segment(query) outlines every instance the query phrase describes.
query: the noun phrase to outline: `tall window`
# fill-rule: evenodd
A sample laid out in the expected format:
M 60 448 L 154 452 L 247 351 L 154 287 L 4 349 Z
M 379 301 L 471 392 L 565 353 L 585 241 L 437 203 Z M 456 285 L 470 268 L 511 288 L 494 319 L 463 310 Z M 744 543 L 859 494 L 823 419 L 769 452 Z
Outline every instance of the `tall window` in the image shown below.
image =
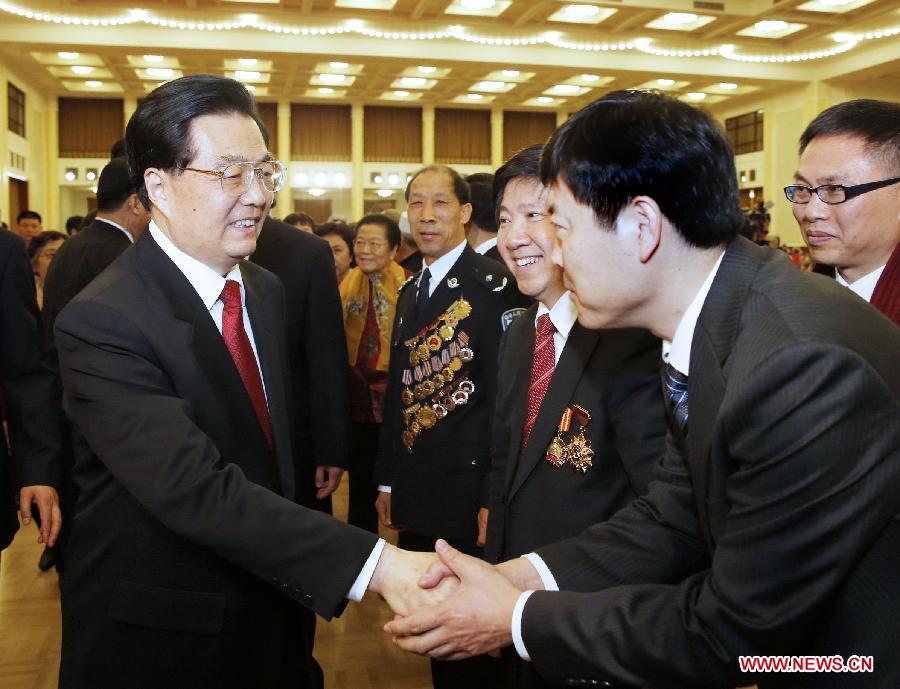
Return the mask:
M 726 132 L 736 155 L 763 150 L 763 111 L 755 111 L 739 116 L 726 119 Z
M 23 137 L 25 136 L 25 93 L 11 83 L 8 83 L 8 130 Z

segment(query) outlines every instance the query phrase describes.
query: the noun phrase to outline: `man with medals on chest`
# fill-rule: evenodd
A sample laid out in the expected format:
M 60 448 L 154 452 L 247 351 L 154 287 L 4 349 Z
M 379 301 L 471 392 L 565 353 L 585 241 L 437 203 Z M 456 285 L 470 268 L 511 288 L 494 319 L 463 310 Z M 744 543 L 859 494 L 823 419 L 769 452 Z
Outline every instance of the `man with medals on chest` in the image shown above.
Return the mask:
M 655 465 L 663 451 L 666 429 L 665 410 L 659 378 L 660 340 L 643 329 L 589 330 L 577 322 L 577 301 L 564 285 L 562 268 L 551 261 L 556 232 L 548 206 L 549 189 L 540 182 L 540 143 L 518 152 L 495 173 L 493 195 L 499 224 L 498 249 L 523 294 L 537 301 L 509 327 L 501 340 L 496 411 L 494 420 L 487 537 L 484 559 L 493 563 L 520 556 L 546 544 L 576 535 L 592 524 L 604 521 L 644 492 Z M 519 689 L 551 686 L 513 652 L 503 652 L 507 686 Z
M 479 556 L 479 519 L 484 520 L 490 459 L 490 429 L 496 389 L 498 344 L 504 329 L 519 312 L 520 297 L 512 277 L 501 264 L 477 254 L 466 242 L 465 225 L 471 213 L 468 186 L 455 170 L 435 165 L 418 171 L 407 187 L 408 214 L 414 237 L 423 255 L 423 269 L 401 288 L 397 303 L 384 412 L 375 476 L 380 491 L 376 504 L 381 523 L 400 529 L 399 542 L 407 549 L 432 552 L 437 537 L 446 538 L 464 552 Z M 496 662 L 484 656 L 465 663 L 432 663 L 434 687 L 495 687 Z

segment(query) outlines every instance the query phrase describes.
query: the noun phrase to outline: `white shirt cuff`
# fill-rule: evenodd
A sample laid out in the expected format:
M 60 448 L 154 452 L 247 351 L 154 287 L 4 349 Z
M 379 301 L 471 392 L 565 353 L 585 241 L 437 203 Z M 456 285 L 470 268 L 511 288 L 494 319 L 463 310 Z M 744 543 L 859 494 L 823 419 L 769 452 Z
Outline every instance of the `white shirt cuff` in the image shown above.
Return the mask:
M 524 591 L 518 598 L 513 611 L 512 624 L 512 636 L 515 649 L 519 656 L 526 661 L 530 663 L 531 659 L 525 647 L 522 635 L 521 626 L 523 613 L 525 605 L 528 599 L 534 591 Z
M 545 563 L 536 553 L 528 553 L 522 556 L 530 562 L 536 569 L 542 581 L 545 591 L 559 591 L 559 587 L 554 577 Z
M 348 593 L 346 598 L 357 603 L 361 601 L 368 587 L 386 543 L 384 539 L 379 539 L 376 544 Z
M 378 485 L 378 491 L 390 494 L 392 492 L 391 490 L 391 486 L 382 485 Z

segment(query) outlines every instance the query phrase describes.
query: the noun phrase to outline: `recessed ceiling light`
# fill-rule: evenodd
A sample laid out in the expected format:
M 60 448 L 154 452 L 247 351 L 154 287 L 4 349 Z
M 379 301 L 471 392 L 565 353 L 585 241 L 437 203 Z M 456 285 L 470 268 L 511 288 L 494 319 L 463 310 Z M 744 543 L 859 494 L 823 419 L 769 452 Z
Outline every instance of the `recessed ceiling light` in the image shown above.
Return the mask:
M 552 87 L 552 89 L 555 93 L 568 95 L 576 93 L 580 90 L 580 86 L 573 84 L 558 84 Z
M 96 80 L 88 80 L 84 82 L 86 87 L 93 88 L 99 88 L 103 86 L 103 82 Z
M 408 97 L 411 94 L 407 91 L 403 90 L 395 90 L 393 93 L 394 96 L 402 98 Z
M 329 87 L 321 87 L 317 89 L 318 93 L 325 95 L 333 94 L 335 90 Z
M 700 101 L 706 99 L 706 94 L 701 92 L 689 92 L 687 95 L 688 99 L 695 101 Z
M 480 94 L 474 93 L 470 93 L 466 96 L 471 100 L 482 100 L 483 98 L 484 97 Z
M 466 9 L 475 10 L 484 10 L 491 9 L 496 4 L 496 0 L 459 0 L 460 6 Z
M 392 186 L 396 186 L 399 184 L 400 178 L 399 180 L 399 175 L 395 173 L 393 173 L 388 175 L 388 183 Z
M 393 195 L 394 191 L 390 189 L 379 189 L 375 191 L 377 195 L 382 198 L 386 198 Z
M 657 79 L 658 85 L 662 87 L 670 87 L 675 85 L 675 80 L 663 78 Z
M 764 33 L 773 33 L 785 30 L 788 26 L 787 22 L 780 20 L 763 20 L 758 22 L 754 26 L 757 31 Z
M 249 71 L 239 70 L 235 72 L 235 79 L 242 81 L 246 81 L 259 80 L 261 77 L 261 73 L 258 71 Z
M 403 86 L 413 88 L 425 86 L 427 82 L 426 78 L 416 77 L 402 77 L 400 81 Z
M 337 61 L 333 61 L 329 63 L 331 68 L 339 70 L 347 69 L 349 67 L 349 63 L 345 62 Z
M 372 181 L 376 184 L 380 184 L 383 182 L 383 178 L 381 174 L 379 173 L 375 173 L 372 177 Z
M 58 56 L 62 59 L 71 60 L 76 60 L 79 56 L 79 52 L 68 52 L 62 51 L 64 52 L 57 52 Z
M 346 177 L 344 173 L 338 172 L 333 175 L 334 184 L 338 186 L 344 185 L 346 181 Z
M 421 73 L 429 74 L 435 72 L 437 68 L 434 66 L 419 65 L 417 69 Z
M 319 80 L 324 83 L 333 84 L 341 84 L 346 80 L 346 76 L 341 74 L 336 74 L 324 73 L 319 75 Z
M 79 75 L 85 75 L 89 74 L 93 71 L 93 67 L 87 66 L 72 66 L 71 69 L 72 72 Z
M 599 80 L 601 78 L 597 75 L 591 74 L 584 74 L 582 75 L 581 76 L 582 80 L 588 82 L 595 82 Z
M 77 179 L 77 170 L 73 168 L 67 168 L 64 176 L 66 180 L 71 182 Z
M 555 100 L 551 97 L 545 96 L 541 96 L 536 99 L 541 103 L 548 104 L 555 102 L 553 101 Z
M 90 168 L 86 170 L 85 177 L 88 181 L 94 181 L 97 177 L 97 170 L 94 168 Z
M 481 81 L 475 87 L 481 90 L 486 90 L 490 91 L 495 90 L 499 90 L 503 89 L 506 85 L 505 83 L 498 81 L 486 81 Z
M 738 85 L 736 83 L 726 82 L 721 82 L 718 87 L 723 90 L 732 90 L 737 89 Z
M 506 69 L 502 71 L 503 76 L 511 78 L 517 78 L 520 74 L 520 70 L 512 70 Z
M 315 197 L 319 197 L 325 194 L 326 190 L 322 188 L 311 188 L 307 190 L 309 194 Z
M 146 70 L 147 74 L 152 77 L 162 79 L 167 79 L 171 78 L 174 74 L 174 70 L 170 68 L 159 68 L 151 67 Z
M 143 55 L 143 59 L 147 62 L 151 62 L 154 63 L 163 61 L 164 57 L 161 55 L 156 55 L 146 54 L 148 55 Z
M 313 180 L 316 185 L 323 186 L 327 183 L 327 175 L 322 172 L 318 172 L 313 176 Z
M 583 18 L 592 17 L 596 15 L 600 12 L 600 8 L 594 5 L 574 4 L 572 5 L 568 5 L 564 10 L 567 15 L 577 18 Z
M 818 0 L 820 5 L 828 7 L 838 7 L 848 5 L 856 0 Z
M 258 63 L 258 59 L 254 58 L 239 58 L 238 61 L 241 66 L 250 67 L 256 66 Z
M 302 172 L 297 174 L 295 180 L 298 186 L 306 186 L 308 183 L 308 175 Z
M 697 20 L 697 15 L 692 13 L 680 12 L 671 12 L 664 15 L 661 19 L 666 23 L 676 25 L 684 25 L 689 24 Z

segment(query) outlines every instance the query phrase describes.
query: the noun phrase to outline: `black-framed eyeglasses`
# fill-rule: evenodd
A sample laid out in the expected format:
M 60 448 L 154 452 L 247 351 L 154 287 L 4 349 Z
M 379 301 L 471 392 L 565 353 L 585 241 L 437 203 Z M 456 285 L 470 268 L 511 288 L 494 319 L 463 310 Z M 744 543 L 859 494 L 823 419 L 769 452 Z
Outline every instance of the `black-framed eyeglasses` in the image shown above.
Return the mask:
M 259 179 L 266 191 L 274 193 L 280 190 L 284 185 L 286 166 L 278 161 L 265 161 L 260 163 L 246 162 L 229 164 L 221 168 L 213 170 L 207 170 L 190 167 L 179 167 L 180 170 L 190 171 L 219 177 L 223 192 L 233 196 L 241 196 L 249 190 L 254 179 Z
M 900 177 L 849 186 L 834 184 L 821 185 L 815 188 L 804 185 L 791 185 L 784 187 L 784 192 L 787 199 L 796 204 L 806 204 L 810 202 L 814 193 L 824 203 L 832 205 L 840 204 L 859 195 L 900 182 Z

